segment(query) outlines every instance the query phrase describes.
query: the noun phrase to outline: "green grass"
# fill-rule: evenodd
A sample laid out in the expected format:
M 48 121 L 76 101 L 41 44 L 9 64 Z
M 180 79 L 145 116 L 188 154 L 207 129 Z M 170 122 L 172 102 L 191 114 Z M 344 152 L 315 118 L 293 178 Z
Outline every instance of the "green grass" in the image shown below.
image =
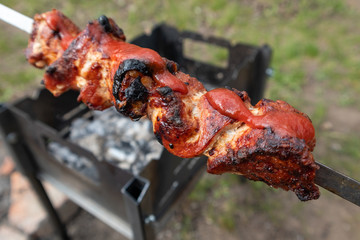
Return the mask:
M 34 82 L 34 79 L 37 79 L 39 72 L 38 72 L 34 69 L 28 69 L 30 70 L 15 72 L 10 74 L 8 73 L 0 73 L 0 102 L 4 102 L 11 98 L 13 94 L 17 93 L 21 91 L 25 91 L 28 85 L 29 84 Z
M 229 56 L 229 52 L 227 48 L 221 47 L 216 45 L 203 42 L 199 41 L 195 41 L 191 39 L 184 39 L 183 46 L 183 52 L 185 57 L 195 60 L 199 62 L 204 62 L 217 66 L 224 68 L 228 67 L 227 66 Z
M 328 1 L 323 0 L 314 2 L 308 1 L 284 1 L 278 0 L 270 2 L 262 0 L 258 0 L 253 2 L 216 0 L 206 1 L 202 0 L 166 1 L 161 3 L 156 1 L 136 2 L 129 1 L 107 2 L 100 4 L 96 0 L 89 1 L 65 1 L 61 2 L 37 1 L 29 1 L 19 4 L 12 1 L 4 1 L 4 4 L 14 8 L 30 16 L 38 12 L 49 10 L 54 7 L 62 10 L 83 27 L 89 19 L 93 19 L 103 14 L 113 17 L 125 31 L 129 39 L 145 30 L 149 30 L 154 24 L 165 21 L 181 29 L 185 29 L 204 32 L 230 39 L 234 42 L 242 42 L 256 44 L 268 43 L 274 50 L 273 66 L 276 71 L 276 76 L 271 80 L 275 83 L 268 92 L 270 98 L 284 98 L 289 101 L 298 98 L 302 88 L 311 78 L 321 81 L 325 81 L 328 87 L 341 91 L 349 87 L 359 94 L 360 89 L 358 65 L 360 58 L 358 43 L 360 39 L 356 23 L 360 21 L 360 15 L 340 0 Z M 11 54 L 15 48 L 25 48 L 26 42 L 23 37 L 17 38 L 12 35 L 10 40 L 6 35 L 0 35 L 0 53 L 4 55 Z M 318 69 L 307 76 L 307 64 L 310 59 Z M 223 53 L 216 52 L 211 54 L 218 61 L 223 62 L 227 55 Z M 354 102 L 357 94 L 352 94 L 340 104 L 350 105 Z M 0 65 L 2 72 L 4 67 Z
M 325 103 L 321 101 L 320 101 L 315 105 L 315 109 L 311 116 L 311 119 L 313 119 L 313 124 L 315 128 L 315 129 L 319 129 L 321 124 L 323 123 L 326 117 L 327 109 L 327 107 Z
M 359 151 L 360 139 L 357 135 L 341 135 L 319 130 L 326 119 L 329 106 L 325 98 L 328 89 L 341 93 L 337 103 L 340 107 L 355 107 L 360 111 L 360 101 L 358 97 L 360 93 L 360 30 L 358 26 L 360 19 L 360 11 L 348 6 L 344 0 L 320 0 L 316 1 L 296 0 L 273 0 L 238 1 L 232 0 L 134 1 L 127 0 L 100 2 L 96 0 L 79 1 L 71 0 L 57 1 L 33 0 L 22 2 L 4 0 L 3 3 L 29 16 L 55 8 L 60 9 L 82 28 L 87 22 L 104 14 L 113 18 L 125 32 L 129 40 L 141 33 L 147 32 L 158 23 L 165 22 L 174 26 L 181 30 L 190 30 L 227 39 L 234 43 L 240 42 L 256 45 L 269 44 L 274 51 L 272 62 L 275 74 L 269 81 L 266 97 L 273 99 L 282 99 L 301 109 L 304 104 L 312 105 L 311 117 L 326 148 L 326 153 L 316 159 L 353 176 L 360 176 Z M 260 182 L 247 182 L 250 186 L 246 196 L 237 196 L 232 193 L 232 187 L 239 184 L 237 176 L 227 175 L 203 178 L 189 196 L 189 201 L 208 204 L 207 218 L 231 232 L 236 230 L 240 213 L 242 218 L 249 219 L 260 212 L 265 214 L 271 221 L 279 224 L 284 222 L 285 217 L 279 213 L 282 208 L 280 200 L 275 197 L 279 194 L 279 190 L 275 190 Z M 23 51 L 26 47 L 27 35 L 4 24 L 0 24 L 0 101 L 7 101 L 22 92 L 30 85 L 41 80 L 43 71 L 33 69 L 24 59 Z M 228 56 L 225 51 L 210 48 L 206 54 L 199 53 L 200 59 L 222 65 Z M 304 86 L 312 82 L 319 84 L 321 88 L 311 100 L 304 99 Z M 185 217 L 181 223 L 182 229 L 180 239 L 192 239 L 188 233 L 192 228 L 193 218 Z M 295 215 L 300 215 L 303 204 L 294 204 L 292 211 Z M 211 199 L 222 202 L 219 206 L 211 206 Z
M 197 184 L 194 190 L 190 193 L 189 198 L 190 200 L 195 201 L 201 201 L 205 200 L 207 196 L 213 188 L 213 187 L 215 184 L 216 179 L 214 178 L 208 179 L 210 178 L 202 178 Z
M 233 232 L 236 227 L 236 216 L 238 212 L 239 207 L 236 201 L 236 199 L 237 198 L 233 197 L 232 198 L 224 202 L 223 209 L 221 215 L 217 215 L 215 219 L 223 228 L 231 232 L 232 230 Z
M 347 135 L 336 133 L 338 134 L 332 133 L 322 132 L 321 134 L 325 136 L 328 140 L 327 145 L 327 152 L 323 155 L 318 157 L 318 161 L 328 165 L 333 168 L 350 176 L 356 179 L 360 179 L 360 166 L 359 162 L 360 156 L 360 137 L 354 133 L 355 134 L 345 134 Z

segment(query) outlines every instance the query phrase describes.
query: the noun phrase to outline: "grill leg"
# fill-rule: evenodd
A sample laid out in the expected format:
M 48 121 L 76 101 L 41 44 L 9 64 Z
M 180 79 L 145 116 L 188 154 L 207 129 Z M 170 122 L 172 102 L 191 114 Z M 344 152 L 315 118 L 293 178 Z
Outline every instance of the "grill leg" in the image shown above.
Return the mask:
M 48 214 L 49 219 L 53 225 L 54 229 L 58 235 L 63 240 L 68 240 L 70 239 L 67 233 L 67 230 L 65 224 L 63 224 L 61 220 L 59 215 L 53 206 L 43 185 L 41 181 L 35 177 L 29 176 L 27 176 L 28 179 L 33 188 L 37 195 L 41 203 L 47 212 Z
M 47 212 L 50 220 L 59 236 L 63 240 L 68 240 L 69 238 L 65 226 L 61 221 L 59 216 L 57 212 L 54 208 L 42 183 L 37 177 L 37 173 L 38 173 L 36 165 L 32 155 L 28 148 L 23 144 L 21 140 L 22 138 L 17 126 L 15 120 L 8 109 L 0 104 L 0 137 L 4 137 L 5 143 L 14 160 L 16 164 L 19 171 L 26 177 L 36 193 L 41 203 Z

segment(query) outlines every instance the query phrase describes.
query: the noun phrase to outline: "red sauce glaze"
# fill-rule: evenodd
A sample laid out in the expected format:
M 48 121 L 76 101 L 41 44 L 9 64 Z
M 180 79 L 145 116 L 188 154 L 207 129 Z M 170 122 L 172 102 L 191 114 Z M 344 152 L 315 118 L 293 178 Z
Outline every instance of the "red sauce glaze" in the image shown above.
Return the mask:
M 253 116 L 240 97 L 234 92 L 230 90 L 226 89 L 219 88 L 210 91 L 205 94 L 207 99 L 214 108 L 222 114 L 231 118 L 234 119 L 245 122 L 253 128 L 257 128 L 251 120 Z
M 252 128 L 265 128 L 270 127 L 273 131 L 282 136 L 291 136 L 303 139 L 308 143 L 312 142 L 315 136 L 315 130 L 310 120 L 304 116 L 298 113 L 289 111 L 281 111 L 277 110 L 268 112 L 260 116 L 254 116 L 246 106 L 240 97 L 234 92 L 230 90 L 221 88 L 219 89 L 215 89 L 206 93 L 206 98 L 213 107 L 222 114 L 229 117 L 246 123 Z
M 63 50 L 66 50 L 72 41 L 74 40 L 75 36 L 72 35 L 68 30 L 68 26 L 65 25 L 63 20 L 64 18 L 65 17 L 61 15 L 61 13 L 56 10 L 54 10 L 53 9 L 52 14 L 47 15 L 46 20 L 48 27 L 54 31 L 58 32 L 61 38 L 61 48 L 62 46 Z

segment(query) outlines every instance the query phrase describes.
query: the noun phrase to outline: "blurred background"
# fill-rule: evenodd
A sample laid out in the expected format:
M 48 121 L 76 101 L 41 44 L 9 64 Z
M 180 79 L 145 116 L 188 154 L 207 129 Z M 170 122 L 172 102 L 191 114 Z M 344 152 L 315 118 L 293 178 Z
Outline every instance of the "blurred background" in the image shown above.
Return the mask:
M 182 30 L 190 30 L 206 35 L 210 35 L 224 38 L 234 43 L 240 42 L 256 45 L 269 44 L 274 52 L 272 63 L 274 74 L 268 81 L 265 94 L 266 98 L 284 100 L 310 116 L 316 128 L 317 146 L 314 153 L 316 160 L 343 172 L 356 179 L 360 179 L 360 94 L 360 2 L 356 0 L 322 0 L 312 1 L 290 0 L 242 0 L 236 1 L 214 0 L 150 1 L 131 1 L 127 0 L 107 1 L 97 1 L 93 0 L 79 1 L 68 0 L 58 1 L 31 0 L 27 1 L 1 1 L 0 2 L 28 16 L 55 8 L 62 11 L 82 29 L 89 20 L 95 19 L 103 14 L 114 19 L 123 30 L 129 40 L 142 33 L 149 32 L 157 24 L 165 22 Z M 304 203 L 299 201 L 293 193 L 270 188 L 262 183 L 248 181 L 241 183 L 238 177 L 230 175 L 212 176 L 205 174 L 165 228 L 160 235 L 161 239 L 338 239 L 360 239 L 360 208 L 324 190 L 319 200 Z M 28 35 L 0 21 L 0 102 L 7 102 L 31 94 L 33 90 L 39 87 L 43 72 L 29 65 L 24 56 Z M 221 62 L 226 56 L 214 53 L 216 59 Z

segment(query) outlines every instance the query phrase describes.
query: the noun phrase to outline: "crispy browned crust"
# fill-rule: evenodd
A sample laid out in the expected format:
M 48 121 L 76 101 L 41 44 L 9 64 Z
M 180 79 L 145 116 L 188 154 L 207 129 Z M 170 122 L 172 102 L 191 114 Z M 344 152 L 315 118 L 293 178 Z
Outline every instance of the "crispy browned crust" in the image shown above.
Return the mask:
M 206 97 L 206 90 L 198 80 L 178 70 L 177 64 L 167 59 L 162 59 L 157 53 L 124 42 L 125 38 L 121 30 L 112 20 L 102 16 L 99 20 L 89 23 L 86 29 L 80 33 L 63 54 L 52 64 L 48 67 L 44 78 L 46 87 L 56 96 L 71 88 L 80 90 L 79 99 L 92 108 L 102 110 L 114 104 L 119 112 L 135 120 L 145 116 L 152 120 L 154 133 L 159 141 L 170 153 L 184 158 L 188 158 L 204 154 L 208 157 L 208 172 L 213 174 L 232 173 L 243 175 L 250 179 L 262 181 L 274 187 L 294 191 L 300 200 L 318 199 L 319 191 L 314 182 L 315 173 L 317 169 L 312 154 L 315 144 L 315 138 L 304 140 L 292 135 L 279 135 L 278 131 L 270 127 L 258 128 L 252 128 L 240 120 L 236 120 L 222 114 L 211 105 Z M 305 121 L 310 121 L 307 116 L 283 101 L 262 100 L 256 106 L 252 106 L 246 92 L 234 91 L 242 100 L 253 115 L 259 116 L 273 112 L 289 112 L 306 117 Z M 35 41 L 40 40 L 42 36 L 32 36 Z M 35 30 L 35 35 L 40 33 Z
M 101 52 L 101 45 L 103 41 L 109 38 L 121 41 L 125 40 L 122 30 L 116 26 L 114 22 L 110 19 L 108 24 L 112 27 L 113 31 L 107 33 L 102 25 L 97 21 L 90 22 L 85 30 L 80 33 L 72 42 L 65 52 L 54 62 L 47 68 L 44 78 L 44 83 L 47 89 L 57 96 L 70 89 L 80 90 L 80 94 L 78 100 L 83 102 L 93 109 L 102 110 L 107 108 L 113 105 L 113 100 L 111 92 L 112 83 L 109 70 L 111 67 L 111 57 Z
M 57 58 L 61 57 L 67 46 L 64 49 L 63 33 L 72 36 L 74 39 L 80 31 L 76 25 L 69 19 L 56 9 L 42 14 L 36 14 L 34 18 L 33 29 L 29 39 L 28 46 L 26 50 L 26 57 L 29 63 L 35 66 L 35 67 L 42 68 L 49 65 L 54 62 Z M 58 19 L 57 23 L 54 28 L 51 28 L 47 22 L 51 19 Z
M 310 142 L 291 136 L 280 136 L 272 128 L 258 129 L 253 129 L 242 123 L 238 123 L 225 129 L 218 135 L 218 139 L 209 150 L 204 154 L 208 156 L 208 172 L 214 174 L 222 174 L 228 172 L 242 175 L 252 180 L 257 180 L 262 181 L 273 187 L 294 191 L 300 200 L 304 201 L 319 198 L 319 189 L 314 183 L 315 174 L 318 167 L 315 163 L 312 153 L 315 145 L 315 138 Z M 298 114 L 305 115 L 285 102 L 281 101 L 274 101 L 262 99 L 254 108 L 259 116 L 269 112 L 276 111 L 295 112 Z M 250 100 L 246 94 L 240 93 L 245 103 L 250 107 Z
M 236 142 L 229 144 L 225 144 L 227 148 L 221 149 L 216 145 L 208 151 L 208 172 L 214 174 L 220 174 L 228 172 L 242 175 L 252 180 L 257 180 L 262 181 L 273 187 L 294 191 L 300 200 L 304 201 L 319 198 L 319 192 L 317 186 L 314 184 L 315 172 L 318 168 L 314 161 L 308 146 L 302 140 L 295 138 L 282 138 L 278 136 L 269 129 L 249 129 L 240 136 L 233 140 Z

